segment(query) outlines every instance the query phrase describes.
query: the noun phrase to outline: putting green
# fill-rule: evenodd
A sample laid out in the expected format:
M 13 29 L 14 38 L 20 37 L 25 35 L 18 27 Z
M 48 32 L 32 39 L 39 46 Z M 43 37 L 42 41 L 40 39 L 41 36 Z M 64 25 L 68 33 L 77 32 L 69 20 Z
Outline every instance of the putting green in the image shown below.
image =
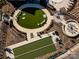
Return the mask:
M 18 14 L 17 18 L 18 20 L 17 21 L 19 25 L 25 28 L 32 29 L 38 28 L 42 26 L 46 23 L 47 18 L 45 14 L 42 10 L 35 8 L 26 8 L 22 10 L 20 14 Z

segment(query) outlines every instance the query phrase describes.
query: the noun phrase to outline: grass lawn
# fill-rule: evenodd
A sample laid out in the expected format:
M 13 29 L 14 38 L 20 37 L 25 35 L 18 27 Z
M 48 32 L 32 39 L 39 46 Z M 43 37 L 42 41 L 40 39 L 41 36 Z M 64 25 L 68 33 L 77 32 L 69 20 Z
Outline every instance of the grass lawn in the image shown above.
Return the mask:
M 46 14 L 41 10 L 36 8 L 25 8 L 27 9 L 23 9 L 21 13 L 19 14 L 17 18 L 19 20 L 17 21 L 19 25 L 25 28 L 34 29 L 34 28 L 38 28 L 42 26 L 43 26 L 46 21 L 47 18 L 45 18 L 42 16 Z M 45 20 L 45 21 L 42 25 L 41 23 Z
M 14 59 L 34 59 L 36 57 L 46 54 L 50 52 L 52 52 L 56 50 L 54 45 L 53 44 L 51 37 L 47 37 L 47 38 L 42 39 L 35 42 L 30 43 L 28 44 L 14 49 L 15 56 L 16 58 Z

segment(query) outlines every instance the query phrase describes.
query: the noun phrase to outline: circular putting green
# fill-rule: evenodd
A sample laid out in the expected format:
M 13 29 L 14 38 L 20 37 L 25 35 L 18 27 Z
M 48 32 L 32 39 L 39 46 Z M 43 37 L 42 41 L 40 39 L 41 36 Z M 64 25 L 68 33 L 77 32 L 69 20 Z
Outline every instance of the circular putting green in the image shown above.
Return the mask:
M 30 8 L 26 8 L 21 11 L 21 13 L 19 13 L 17 17 L 17 21 L 19 25 L 25 28 L 32 29 L 38 28 L 43 26 L 46 22 L 47 21 L 47 17 L 44 12 L 40 9 L 36 8 L 33 8 L 29 7 Z

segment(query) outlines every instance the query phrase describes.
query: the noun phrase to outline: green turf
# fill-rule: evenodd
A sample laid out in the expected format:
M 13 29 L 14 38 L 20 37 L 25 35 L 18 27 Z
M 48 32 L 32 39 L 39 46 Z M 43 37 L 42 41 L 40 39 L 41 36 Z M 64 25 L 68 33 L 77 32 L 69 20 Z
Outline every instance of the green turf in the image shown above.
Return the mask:
M 43 15 L 45 14 L 42 10 L 35 8 L 26 8 L 26 10 L 22 10 L 22 12 L 18 15 L 17 20 L 18 18 L 18 24 L 23 27 L 26 28 L 32 29 L 37 28 L 38 28 L 44 25 L 43 23 L 41 26 L 41 21 L 42 22 L 48 18 L 44 18 Z M 25 17 L 25 19 L 21 19 L 24 17 Z M 24 12 L 26 15 L 23 15 Z M 40 25 L 40 26 L 38 25 L 39 23 Z
M 47 37 L 47 38 L 42 39 L 35 42 L 33 42 L 29 44 L 19 47 L 14 49 L 15 56 L 17 56 L 26 52 L 33 51 L 31 52 L 23 55 L 15 58 L 16 59 L 34 59 L 36 57 L 46 54 L 50 52 L 52 52 L 56 50 L 54 45 L 53 44 L 53 43 L 51 39 L 51 37 Z M 41 48 L 41 46 L 42 48 L 43 46 L 45 48 L 40 49 L 35 51 L 32 50 L 34 50 L 40 48 Z M 51 44 L 53 45 L 51 45 L 47 47 L 45 47 L 44 46 L 46 46 L 50 44 Z M 30 56 L 31 56 L 31 57 L 30 58 Z

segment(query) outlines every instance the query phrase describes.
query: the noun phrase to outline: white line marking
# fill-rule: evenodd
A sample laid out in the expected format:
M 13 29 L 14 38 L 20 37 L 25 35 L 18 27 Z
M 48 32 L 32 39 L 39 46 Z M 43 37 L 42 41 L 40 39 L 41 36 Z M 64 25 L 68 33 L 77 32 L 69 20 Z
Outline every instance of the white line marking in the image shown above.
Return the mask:
M 15 56 L 15 58 L 18 57 L 22 56 L 29 53 L 39 50 L 52 45 L 53 44 L 49 44 L 49 45 L 44 46 L 37 49 L 31 50 L 33 51 L 26 52 L 22 54 Z

